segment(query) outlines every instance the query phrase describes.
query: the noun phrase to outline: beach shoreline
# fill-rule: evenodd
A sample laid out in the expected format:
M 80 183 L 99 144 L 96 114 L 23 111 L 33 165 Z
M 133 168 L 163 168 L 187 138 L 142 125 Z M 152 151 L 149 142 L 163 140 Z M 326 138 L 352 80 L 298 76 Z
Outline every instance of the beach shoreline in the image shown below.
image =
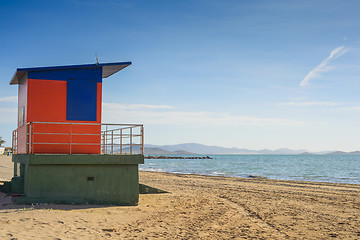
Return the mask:
M 139 172 L 150 173 L 154 173 L 167 174 L 177 176 L 185 176 L 204 177 L 217 179 L 221 179 L 223 178 L 228 179 L 232 179 L 234 180 L 248 182 L 246 181 L 262 180 L 268 182 L 280 182 L 287 183 L 285 182 L 296 184 L 312 184 L 316 185 L 341 186 L 345 186 L 343 187 L 350 186 L 348 187 L 355 186 L 360 186 L 360 184 L 352 183 L 342 183 L 319 181 L 309 181 L 311 180 L 305 181 L 297 180 L 275 179 L 269 178 L 258 175 L 248 175 L 248 177 L 227 176 L 206 174 L 188 173 L 177 173 L 169 172 L 163 171 L 165 172 L 146 170 L 139 170 Z
M 192 160 L 180 159 L 152 159 L 146 160 L 144 164 L 139 166 L 139 170 L 147 171 L 177 173 L 186 174 L 197 174 L 213 176 L 222 176 L 246 178 L 251 176 L 264 177 L 270 179 L 319 182 L 360 184 L 360 156 L 333 156 L 319 155 L 313 156 L 291 155 L 264 155 L 260 156 L 238 155 L 210 155 L 211 159 L 196 159 Z
M 350 184 L 324 183 L 266 179 L 258 178 L 245 178 L 168 173 L 149 172 L 139 171 L 139 177 L 140 183 L 164 190 L 170 193 L 156 194 L 140 194 L 139 206 L 63 205 L 52 204 L 26 205 L 15 205 L 11 203 L 11 198 L 4 194 L 0 194 L 0 221 L 1 225 L 0 234 L 0 239 L 80 239 L 153 239 L 157 238 L 164 239 L 302 239 L 360 239 L 360 185 Z M 8 176 L 12 175 L 11 163 L 4 164 L 4 160 L 0 157 L 1 174 L 7 171 Z

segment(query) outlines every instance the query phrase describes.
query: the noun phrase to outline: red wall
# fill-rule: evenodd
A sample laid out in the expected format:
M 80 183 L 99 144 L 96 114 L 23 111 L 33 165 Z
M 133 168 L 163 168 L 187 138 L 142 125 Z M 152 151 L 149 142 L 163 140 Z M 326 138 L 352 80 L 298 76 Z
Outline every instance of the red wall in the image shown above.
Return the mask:
M 67 81 L 28 79 L 19 89 L 19 112 L 24 105 L 26 109 L 26 119 L 25 123 L 30 122 L 57 122 L 88 123 L 101 123 L 102 83 L 97 83 L 97 121 L 66 121 L 67 89 Z M 80 145 L 85 143 L 92 144 L 100 144 L 101 139 L 101 135 L 75 135 L 78 134 L 101 134 L 101 125 L 75 125 L 53 124 L 33 124 L 32 132 L 36 133 L 62 133 L 65 135 L 57 135 L 53 134 L 47 135 L 36 134 L 32 135 L 32 153 L 53 153 L 94 154 L 100 154 L 100 145 Z M 25 153 L 25 146 L 26 136 L 24 127 L 18 129 L 18 153 Z M 61 143 L 59 144 L 40 144 L 38 143 Z M 70 137 L 70 131 L 74 134 Z M 70 140 L 73 144 L 70 147 Z
M 67 83 L 66 81 L 44 80 L 29 79 L 28 90 L 28 122 L 33 122 L 37 121 L 42 122 L 66 122 L 66 97 Z
M 17 142 L 18 140 L 18 150 L 17 148 L 18 153 L 26 153 L 26 133 L 27 113 L 27 106 L 28 86 L 28 81 L 26 80 L 23 84 L 19 86 L 18 93 L 18 137 Z M 21 126 L 19 117 L 23 107 L 24 107 L 25 111 L 23 122 L 24 122 L 24 126 Z

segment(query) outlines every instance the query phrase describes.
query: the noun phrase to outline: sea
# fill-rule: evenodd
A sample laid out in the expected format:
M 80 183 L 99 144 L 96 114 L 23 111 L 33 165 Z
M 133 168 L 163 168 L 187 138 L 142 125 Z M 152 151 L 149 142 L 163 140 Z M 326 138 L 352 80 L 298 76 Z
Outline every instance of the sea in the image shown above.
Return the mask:
M 177 155 L 183 157 L 197 157 L 208 156 L 213 159 L 145 159 L 145 164 L 139 165 L 139 170 L 146 171 L 204 175 L 219 176 L 240 177 L 247 178 L 253 176 L 259 176 L 271 179 L 286 180 L 307 181 L 337 183 L 360 184 L 360 155 Z

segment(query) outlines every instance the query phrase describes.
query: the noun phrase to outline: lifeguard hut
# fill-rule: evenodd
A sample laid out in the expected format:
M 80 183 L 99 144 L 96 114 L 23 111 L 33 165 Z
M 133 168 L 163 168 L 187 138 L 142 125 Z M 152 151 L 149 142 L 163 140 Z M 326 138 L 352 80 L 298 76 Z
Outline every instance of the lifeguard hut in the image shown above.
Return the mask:
M 131 61 L 113 63 L 27 68 L 18 68 L 9 84 L 18 86 L 18 128 L 13 131 L 13 148 L 14 176 L 11 182 L 11 192 L 16 194 L 13 200 L 19 203 L 51 202 L 62 203 L 92 203 L 126 205 L 137 205 L 139 194 L 138 165 L 144 163 L 143 148 L 143 124 L 105 124 L 101 122 L 102 88 L 102 80 L 130 65 Z

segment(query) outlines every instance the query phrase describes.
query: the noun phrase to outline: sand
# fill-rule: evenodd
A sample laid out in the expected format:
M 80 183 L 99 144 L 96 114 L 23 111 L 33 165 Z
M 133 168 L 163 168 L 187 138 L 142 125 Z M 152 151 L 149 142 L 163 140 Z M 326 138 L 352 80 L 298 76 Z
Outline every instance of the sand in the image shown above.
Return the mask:
M 13 177 L 14 169 L 13 171 L 14 164 L 11 160 L 11 156 L 0 155 L 0 181 L 7 180 L 11 180 L 11 178 Z
M 62 205 L 44 204 L 31 206 L 27 205 L 13 205 L 10 198 L 1 194 L 0 199 L 0 239 L 161 239 L 360 239 L 360 185 L 286 181 L 259 179 L 248 179 L 144 172 L 140 172 L 140 182 L 171 192 L 164 194 L 141 194 L 139 205 L 131 207 L 82 205 Z M 0 166 L 5 166 L 9 158 L 1 157 Z M 12 168 L 7 176 L 11 177 Z

